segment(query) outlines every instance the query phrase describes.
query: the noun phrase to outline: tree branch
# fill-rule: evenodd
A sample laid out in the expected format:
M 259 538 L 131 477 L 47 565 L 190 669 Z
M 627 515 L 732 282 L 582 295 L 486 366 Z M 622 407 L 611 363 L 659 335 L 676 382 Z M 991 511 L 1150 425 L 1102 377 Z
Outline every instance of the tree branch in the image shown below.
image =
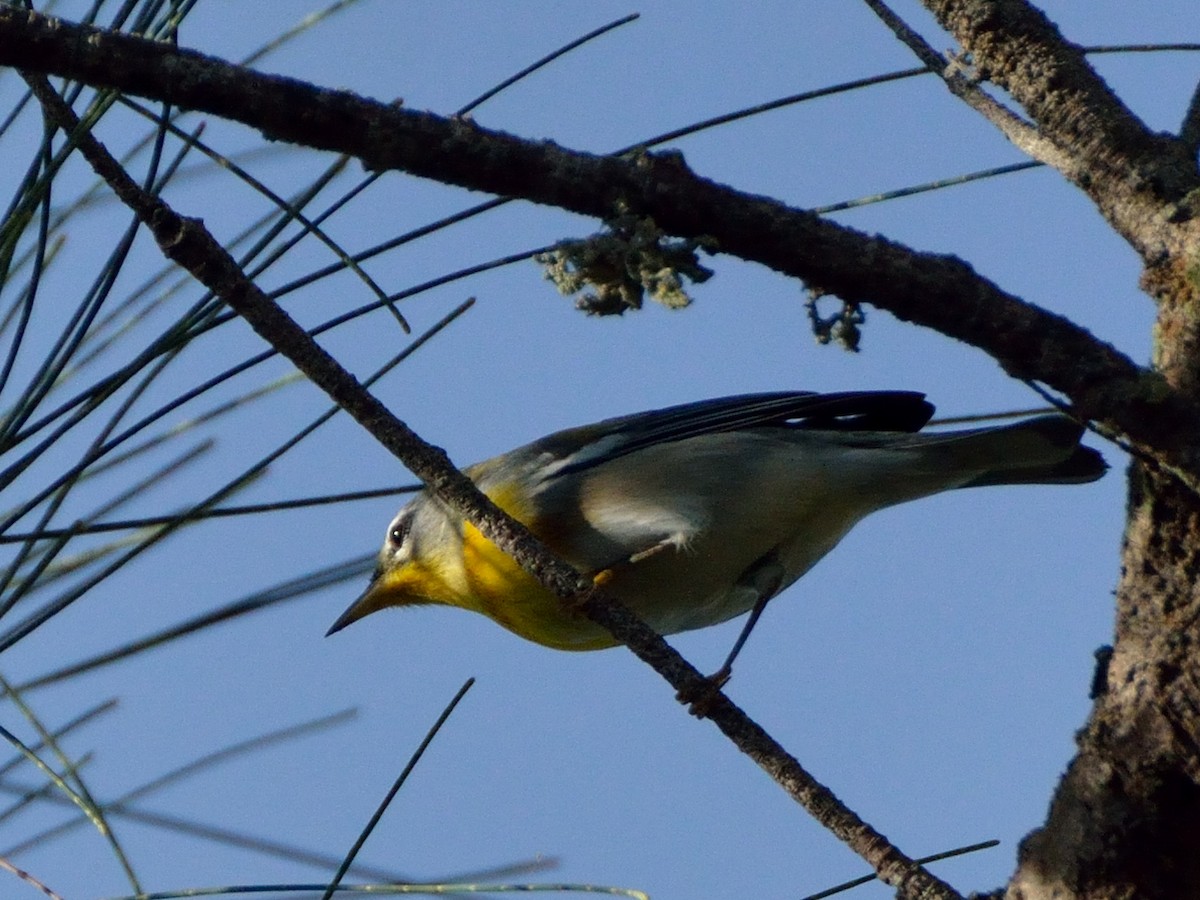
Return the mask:
M 1176 394 L 1166 382 L 1068 320 L 1006 293 L 956 258 L 925 253 L 833 223 L 768 198 L 746 194 L 694 175 L 677 154 L 605 157 L 563 149 L 551 143 L 527 141 L 466 122 L 408 110 L 277 76 L 264 75 L 170 45 L 66 23 L 10 7 L 0 7 L 0 63 L 122 90 L 243 122 L 271 138 L 354 155 L 372 169 L 398 169 L 447 183 L 551 205 L 602 219 L 623 211 L 649 216 L 664 230 L 683 237 L 714 237 L 720 250 L 805 280 L 812 289 L 888 310 L 901 319 L 928 327 L 989 352 L 1013 377 L 1041 382 L 1069 397 L 1080 415 L 1126 437 L 1134 450 L 1176 473 L 1195 489 L 1200 486 L 1200 454 L 1182 437 L 1200 416 L 1200 408 Z
M 183 267 L 245 319 L 260 336 L 291 361 L 422 480 L 432 492 L 518 562 L 563 602 L 570 604 L 610 632 L 663 676 L 681 694 L 714 698 L 703 713 L 826 828 L 856 851 L 900 896 L 917 900 L 962 900 L 960 895 L 889 843 L 813 777 L 764 730 L 721 692 L 712 692 L 710 683 L 645 623 L 549 552 L 523 525 L 505 514 L 450 462 L 443 450 L 426 443 L 394 415 L 249 279 L 199 220 L 181 217 L 162 200 L 139 187 L 91 134 L 80 128 L 77 117 L 43 77 L 26 75 L 27 82 L 49 115 L 70 134 L 95 171 L 152 232 L 164 254 Z
M 1174 391 L 1194 402 L 1200 397 L 1200 317 L 1194 315 L 1200 292 L 1195 276 L 1195 257 L 1200 244 L 1200 173 L 1190 131 L 1187 138 L 1150 132 L 1089 65 L 1081 49 L 1064 38 L 1044 14 L 1024 0 L 925 0 L 925 4 L 971 55 L 979 73 L 1013 94 L 1044 134 L 1072 161 L 1057 168 L 1095 202 L 1103 217 L 1141 254 L 1145 267 L 1141 284 L 1159 303 L 1153 362 Z
M 1070 162 L 1063 164 L 1048 160 L 1093 200 L 1106 220 L 1137 250 L 1149 266 L 1196 244 L 1199 219 L 1188 198 L 1200 185 L 1194 156 L 1177 137 L 1151 132 L 1112 91 L 1089 64 L 1081 48 L 1067 40 L 1042 12 L 1023 0 L 924 0 L 924 4 L 970 55 L 980 76 L 1007 90 L 1026 111 L 1044 137 Z
M 1061 170 L 1072 163 L 1071 159 L 1038 133 L 1037 129 L 979 88 L 975 82 L 964 74 L 964 66 L 957 61 L 948 60 L 930 45 L 882 0 L 863 0 L 866 4 L 925 65 L 929 70 L 939 75 L 949 90 L 1001 131 L 1016 147 L 1035 159 Z

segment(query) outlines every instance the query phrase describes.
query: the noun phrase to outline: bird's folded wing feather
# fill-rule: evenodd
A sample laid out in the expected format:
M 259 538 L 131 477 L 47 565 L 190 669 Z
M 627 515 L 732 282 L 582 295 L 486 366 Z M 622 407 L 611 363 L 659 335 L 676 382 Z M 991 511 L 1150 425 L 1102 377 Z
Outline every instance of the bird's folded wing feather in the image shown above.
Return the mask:
M 556 433 L 540 440 L 528 448 L 547 461 L 543 474 L 546 479 L 577 473 L 657 444 L 703 435 L 768 427 L 814 430 L 916 432 L 928 421 L 934 409 L 921 393 L 902 391 L 820 393 L 792 392 L 754 394 L 712 399 L 631 415 Z

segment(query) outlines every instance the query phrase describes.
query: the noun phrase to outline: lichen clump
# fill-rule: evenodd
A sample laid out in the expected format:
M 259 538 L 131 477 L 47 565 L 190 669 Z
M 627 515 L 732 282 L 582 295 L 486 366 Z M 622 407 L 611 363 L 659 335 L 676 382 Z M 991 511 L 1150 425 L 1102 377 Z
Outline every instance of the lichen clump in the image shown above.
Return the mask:
M 708 239 L 671 239 L 649 218 L 625 215 L 606 223 L 606 230 L 584 239 L 563 241 L 551 251 L 536 256 L 534 260 L 544 267 L 546 278 L 553 282 L 563 295 L 576 297 L 576 307 L 590 315 L 619 315 L 630 309 L 640 309 L 647 294 L 656 302 L 673 309 L 684 308 L 693 301 L 685 287 L 685 282 L 702 283 L 712 276 L 712 270 L 700 264 L 697 250 L 712 252 L 713 242 Z

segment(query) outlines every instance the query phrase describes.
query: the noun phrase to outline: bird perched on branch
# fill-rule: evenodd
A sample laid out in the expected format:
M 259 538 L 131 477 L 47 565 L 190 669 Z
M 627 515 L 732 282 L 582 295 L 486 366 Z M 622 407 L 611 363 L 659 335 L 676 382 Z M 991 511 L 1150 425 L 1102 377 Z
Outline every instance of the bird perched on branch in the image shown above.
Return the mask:
M 952 489 L 990 485 L 1088 483 L 1108 468 L 1098 452 L 1079 444 L 1084 428 L 1066 415 L 1044 415 L 1005 425 L 966 430 L 921 432 L 934 410 L 919 392 L 882 391 L 833 393 L 787 392 L 719 398 L 626 416 L 559 432 L 465 469 L 466 473 L 497 505 L 525 525 L 558 556 L 598 582 L 661 635 L 714 625 L 750 611 L 752 615 L 715 681 L 723 682 L 738 651 L 768 601 L 803 575 L 862 518 L 874 510 Z M 479 532 L 433 496 L 422 491 L 393 518 L 369 588 L 332 624 L 330 635 L 380 608 L 442 603 L 482 613 L 523 638 L 561 650 L 593 650 L 615 645 L 610 633 L 562 603 Z

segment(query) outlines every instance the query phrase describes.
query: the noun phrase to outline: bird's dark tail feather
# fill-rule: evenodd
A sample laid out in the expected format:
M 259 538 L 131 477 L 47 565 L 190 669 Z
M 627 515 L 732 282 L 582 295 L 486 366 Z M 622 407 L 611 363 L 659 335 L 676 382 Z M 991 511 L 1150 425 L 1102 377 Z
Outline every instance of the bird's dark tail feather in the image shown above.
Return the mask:
M 1021 484 L 1078 484 L 1097 480 L 1107 471 L 1108 465 L 1098 451 L 1078 444 L 1085 430 L 1078 422 L 1062 415 L 1048 415 L 1018 422 L 999 428 L 948 434 L 963 451 L 990 454 L 993 460 L 982 474 L 966 483 L 962 487 Z

